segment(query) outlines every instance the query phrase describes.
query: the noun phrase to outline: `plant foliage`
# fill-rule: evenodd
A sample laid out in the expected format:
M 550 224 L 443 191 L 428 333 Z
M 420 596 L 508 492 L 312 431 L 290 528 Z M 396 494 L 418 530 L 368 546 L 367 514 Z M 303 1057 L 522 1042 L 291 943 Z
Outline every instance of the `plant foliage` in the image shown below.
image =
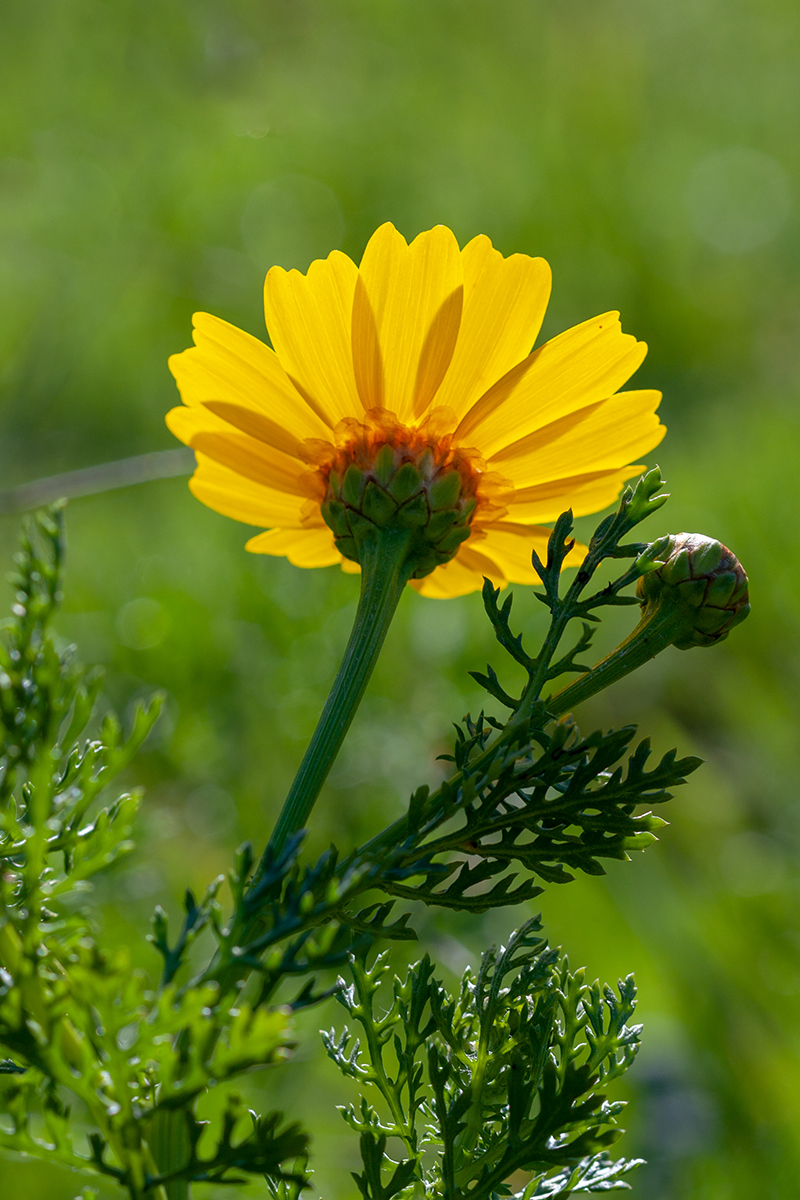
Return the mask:
M 249 1119 L 242 1133 L 241 1104 L 231 1096 L 215 1139 L 193 1116 L 194 1101 L 212 1083 L 224 1083 L 251 1068 L 277 1062 L 287 1043 L 287 1014 L 220 1002 L 216 985 L 180 993 L 169 983 L 158 991 L 144 973 L 132 970 L 128 950 L 100 948 L 86 915 L 75 904 L 89 880 L 131 850 L 130 831 L 140 796 L 136 792 L 107 800 L 109 784 L 128 763 L 158 716 L 159 700 L 138 711 L 126 737 L 114 716 L 105 717 L 95 737 L 88 734 L 99 679 L 73 664 L 72 648 L 61 649 L 47 629 L 60 599 L 59 582 L 63 548 L 60 513 L 56 510 L 27 525 L 17 560 L 14 603 L 0 656 L 0 708 L 3 724 L 0 836 L 3 871 L 0 898 L 0 1043 L 4 1052 L 6 1124 L 0 1131 L 0 1147 L 113 1177 L 136 1197 L 178 1179 L 232 1181 L 250 1171 L 282 1178 L 283 1164 L 305 1153 L 306 1139 L 295 1127 L 280 1129 L 278 1114 Z M 176 1114 L 187 1132 L 184 1161 L 159 1163 L 151 1145 L 161 1113 Z M 71 1131 L 71 1107 L 77 1103 L 90 1130 L 89 1155 L 79 1148 Z
M 584 983 L 583 972 L 570 973 L 568 961 L 541 938 L 539 918 L 534 918 L 512 935 L 507 946 L 484 953 L 477 977 L 466 971 L 458 995 L 448 995 L 426 955 L 403 979 L 393 977 L 389 1008 L 379 1012 L 379 993 L 389 968 L 383 955 L 369 968 L 364 959 L 351 959 L 352 984 L 343 986 L 336 997 L 363 1032 L 355 1042 L 349 1029 L 324 1036 L 326 1049 L 344 1075 L 354 1079 L 363 1091 L 359 1104 L 342 1109 L 345 1120 L 359 1135 L 364 1171 L 355 1178 L 364 1200 L 388 1200 L 397 1195 L 422 1195 L 457 1200 L 509 1194 L 504 1182 L 521 1170 L 530 1174 L 519 1195 L 563 1195 L 609 1187 L 636 1164 L 624 1161 L 611 1164 L 605 1151 L 621 1135 L 615 1119 L 623 1106 L 597 1091 L 626 1070 L 638 1049 L 639 1027 L 627 1025 L 634 1008 L 635 989 L 631 977 L 620 983 L 618 991 Z M 394 1163 L 385 1153 L 389 1137 L 402 1144 L 404 1156 Z
M 580 569 L 562 597 L 561 566 L 572 545 L 569 513 L 556 522 L 546 564 L 538 563 L 545 590 L 537 595 L 551 611 L 551 625 L 540 652 L 531 657 L 510 627 L 511 597 L 499 608 L 498 594 L 487 581 L 483 599 L 501 645 L 525 668 L 529 682 L 517 700 L 505 694 L 492 667 L 480 678 L 493 696 L 501 696 L 511 711 L 505 724 L 482 713 L 456 728 L 452 776 L 432 792 L 425 784 L 413 793 L 406 816 L 345 857 L 332 848 L 311 866 L 301 865 L 302 835 L 297 835 L 276 855 L 269 849 L 257 866 L 249 847 L 241 851 L 234 876 L 235 907 L 227 923 L 216 927 L 220 950 L 198 982 L 213 979 L 228 989 L 252 969 L 263 975 L 263 997 L 271 996 L 284 973 L 300 974 L 337 966 L 376 938 L 414 938 L 406 913 L 391 921 L 391 901 L 358 908 L 361 898 L 378 890 L 387 897 L 476 913 L 533 899 L 546 883 L 570 881 L 576 871 L 600 875 L 604 859 L 623 859 L 652 843 L 664 821 L 643 806 L 663 805 L 701 760 L 669 753 L 653 764 L 647 738 L 634 746 L 635 727 L 583 736 L 571 716 L 558 717 L 570 688 L 550 695 L 552 682 L 564 674 L 589 671 L 576 660 L 589 644 L 589 624 L 604 606 L 637 603 L 621 591 L 648 569 L 647 544 L 621 540 L 666 499 L 657 469 L 624 491 L 619 510 L 599 525 Z M 586 596 L 598 568 L 606 559 L 636 560 L 617 580 Z M 574 648 L 558 655 L 562 640 L 575 619 L 584 625 Z
M 577 575 L 564 590 L 560 567 L 572 545 L 569 513 L 556 522 L 546 563 L 537 562 L 551 627 L 536 654 L 511 627 L 511 602 L 486 583 L 483 602 L 500 646 L 526 673 L 522 693 L 512 697 L 493 666 L 475 677 L 509 716 L 468 715 L 456 730 L 449 780 L 414 791 L 405 816 L 348 854 L 332 848 L 312 863 L 302 860 L 303 832 L 257 859 L 249 844 L 240 849 L 228 878 L 232 905 L 224 911 L 220 876 L 199 901 L 187 891 L 181 926 L 172 934 L 165 912 L 157 907 L 150 939 L 161 965 L 152 975 L 132 969 L 129 950 L 99 945 L 80 891 L 127 852 L 139 793 L 113 795 L 109 785 L 130 760 L 157 718 L 159 700 L 138 711 L 127 735 L 112 715 L 98 724 L 93 714 L 101 679 L 77 666 L 48 628 L 60 599 L 61 513 L 56 507 L 27 525 L 17 562 L 14 603 L 0 652 L 1 776 L 0 1071 L 6 1116 L 0 1127 L 0 1146 L 115 1179 L 133 1199 L 186 1200 L 191 1182 L 235 1183 L 262 1176 L 275 1200 L 294 1200 L 305 1185 L 308 1135 L 276 1113 L 247 1114 L 238 1095 L 230 1091 L 211 1125 L 197 1117 L 197 1103 L 209 1089 L 290 1057 L 292 1013 L 335 996 L 362 1032 L 327 1035 L 327 1052 L 363 1092 L 343 1113 L 360 1140 L 363 1169 L 355 1178 L 363 1200 L 391 1200 L 393 1196 L 550 1197 L 620 1188 L 633 1162 L 608 1158 L 620 1106 L 603 1091 L 631 1063 L 638 1044 L 632 979 L 613 990 L 586 982 L 528 921 L 499 951 L 486 952 L 477 976 L 466 973 L 457 996 L 448 995 L 427 955 L 400 981 L 373 948 L 379 942 L 415 939 L 410 902 L 478 913 L 531 900 L 548 884 L 604 871 L 603 863 L 646 847 L 664 822 L 652 813 L 699 763 L 671 753 L 656 761 L 633 727 L 583 735 L 567 711 L 593 680 L 584 659 L 601 609 L 636 602 L 622 592 L 651 566 L 646 544 L 623 539 L 664 500 L 657 470 L 626 490 L 617 513 L 600 523 Z M 602 562 L 632 560 L 617 580 L 590 591 Z M 570 648 L 562 645 L 574 621 L 582 625 Z M 553 690 L 565 675 L 579 682 Z

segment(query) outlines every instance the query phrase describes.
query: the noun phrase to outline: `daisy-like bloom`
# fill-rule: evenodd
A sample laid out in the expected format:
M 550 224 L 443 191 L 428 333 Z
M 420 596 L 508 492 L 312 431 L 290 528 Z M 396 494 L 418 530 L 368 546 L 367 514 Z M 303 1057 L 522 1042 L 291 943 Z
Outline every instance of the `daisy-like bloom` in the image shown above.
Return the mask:
M 537 582 L 530 550 L 544 557 L 549 530 L 542 526 L 570 507 L 577 516 L 600 510 L 615 501 L 625 480 L 643 470 L 633 461 L 656 446 L 665 432 L 655 413 L 661 394 L 653 390 L 619 391 L 642 362 L 647 347 L 622 331 L 616 312 L 580 323 L 532 351 L 548 302 L 552 275 L 546 261 L 517 253 L 506 259 L 481 235 L 460 250 L 452 232 L 443 225 L 421 234 L 409 245 L 390 223 L 372 235 L 359 266 L 340 251 L 313 263 L 306 274 L 274 267 L 267 274 L 264 291 L 267 328 L 274 348 L 216 317 L 196 314 L 193 347 L 169 360 L 184 402 L 166 417 L 171 432 L 195 450 L 198 464 L 190 488 L 203 503 L 235 519 L 267 529 L 246 543 L 250 551 L 283 556 L 302 568 L 341 563 L 345 570 L 358 570 L 370 537 L 383 528 L 406 531 L 410 583 L 427 596 L 450 597 L 480 589 L 484 575 L 496 584 Z
M 495 584 L 536 582 L 530 551 L 545 555 L 548 530 L 541 525 L 571 506 L 576 515 L 595 511 L 615 500 L 625 479 L 642 470 L 632 460 L 656 446 L 664 432 L 654 413 L 661 395 L 653 391 L 617 392 L 642 362 L 646 347 L 621 331 L 616 313 L 580 324 L 532 351 L 550 295 L 550 269 L 542 259 L 497 253 L 487 237 L 476 237 L 461 251 L 451 231 L 439 225 L 407 244 L 390 223 L 372 235 L 359 266 L 338 250 L 303 273 L 273 267 L 265 281 L 266 322 L 274 349 L 214 316 L 195 316 L 195 346 L 169 360 L 185 403 L 166 418 L 171 430 L 196 451 L 198 465 L 190 486 L 197 497 L 218 512 L 267 529 L 246 543 L 251 551 L 283 556 L 303 568 L 341 563 L 346 570 L 363 570 L 360 599 L 345 656 L 270 840 L 269 853 L 278 852 L 288 837 L 304 826 L 364 691 L 406 582 L 428 596 L 446 597 L 472 592 L 487 575 Z

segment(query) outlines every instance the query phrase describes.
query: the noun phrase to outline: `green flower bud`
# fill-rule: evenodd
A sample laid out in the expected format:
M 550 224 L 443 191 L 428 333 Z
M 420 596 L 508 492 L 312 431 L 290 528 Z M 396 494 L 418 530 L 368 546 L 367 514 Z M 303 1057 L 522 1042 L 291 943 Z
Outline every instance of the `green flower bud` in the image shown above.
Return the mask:
M 421 578 L 452 558 L 470 534 L 470 524 L 476 508 L 476 479 L 469 463 L 460 461 L 449 453 L 437 454 L 434 447 L 421 439 L 415 444 L 394 444 L 388 441 L 378 447 L 364 442 L 354 447 L 349 463 L 338 462 L 329 471 L 326 495 L 321 508 L 323 518 L 334 533 L 337 548 L 346 557 L 360 563 L 362 542 L 377 529 L 407 530 L 413 534 L 409 556 L 413 563 L 412 578 Z
M 645 572 L 638 581 L 637 594 L 646 611 L 666 605 L 679 605 L 687 615 L 686 630 L 672 643 L 680 649 L 712 645 L 725 638 L 733 627 L 743 621 L 750 611 L 747 576 L 734 554 L 719 541 L 699 534 L 680 533 L 662 538 L 648 547 L 639 560 L 639 565 Z

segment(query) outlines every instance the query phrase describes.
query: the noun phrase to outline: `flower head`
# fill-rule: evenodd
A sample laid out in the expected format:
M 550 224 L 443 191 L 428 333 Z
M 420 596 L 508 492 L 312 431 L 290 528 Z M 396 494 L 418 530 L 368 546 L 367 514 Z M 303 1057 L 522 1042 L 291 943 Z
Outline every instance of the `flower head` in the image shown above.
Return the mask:
M 647 548 L 646 556 L 655 566 L 640 578 L 637 584 L 637 594 L 644 609 L 670 605 L 681 607 L 686 615 L 685 627 L 674 643 L 680 649 L 712 645 L 726 638 L 731 630 L 748 616 L 750 610 L 748 577 L 735 555 L 718 540 L 699 534 L 680 533 L 663 537 Z
M 617 313 L 603 315 L 561 333 L 532 352 L 550 294 L 550 270 L 545 260 L 518 254 L 505 258 L 481 235 L 460 250 L 452 231 L 440 225 L 408 243 L 390 223 L 372 235 L 359 266 L 339 251 L 312 263 L 306 275 L 274 266 L 267 274 L 264 291 L 267 326 L 274 348 L 208 313 L 195 315 L 194 347 L 169 360 L 184 402 L 166 417 L 170 430 L 196 451 L 198 467 L 189 486 L 212 509 L 267 530 L 246 543 L 250 551 L 286 556 L 298 566 L 341 565 L 356 571 L 364 532 L 389 524 L 415 529 L 413 585 L 426 596 L 453 596 L 476 590 L 486 575 L 496 583 L 537 581 L 530 550 L 543 554 L 549 531 L 541 525 L 569 507 L 579 516 L 614 502 L 624 481 L 642 469 L 631 462 L 658 444 L 665 431 L 654 414 L 661 397 L 655 390 L 618 392 L 644 358 L 646 347 L 621 331 Z

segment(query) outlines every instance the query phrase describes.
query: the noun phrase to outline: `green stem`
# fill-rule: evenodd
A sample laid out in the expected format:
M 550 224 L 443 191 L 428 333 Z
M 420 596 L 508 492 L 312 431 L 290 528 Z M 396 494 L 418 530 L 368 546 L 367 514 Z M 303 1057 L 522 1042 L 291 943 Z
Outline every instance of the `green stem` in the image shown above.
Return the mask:
M 660 604 L 646 607 L 640 621 L 627 638 L 589 671 L 562 690 L 549 697 L 545 703 L 548 711 L 557 717 L 603 690 L 646 663 L 674 642 L 686 629 L 687 617 L 685 609 L 679 605 Z
M 345 737 L 366 688 L 412 567 L 408 554 L 413 536 L 412 530 L 384 528 L 363 541 L 360 549 L 362 570 L 361 592 L 353 628 L 340 667 L 316 728 L 285 802 L 265 853 L 278 852 L 290 835 L 305 827 L 310 813 Z
M 187 1111 L 182 1109 L 159 1109 L 152 1117 L 147 1137 L 148 1145 L 154 1161 L 161 1175 L 166 1175 L 185 1167 L 191 1156 L 191 1141 L 189 1135 L 189 1123 L 190 1117 Z M 189 1200 L 191 1193 L 190 1184 L 185 1179 L 175 1179 L 162 1185 L 156 1191 L 157 1200 Z
M 572 684 L 551 696 L 544 702 L 548 713 L 558 717 L 616 682 L 651 659 L 674 642 L 686 630 L 687 613 L 682 605 L 648 605 L 636 627 L 625 640 L 589 671 Z M 518 709 L 496 742 L 486 749 L 470 766 L 473 773 L 480 770 L 482 762 L 489 762 L 496 754 L 499 743 L 511 741 L 518 727 L 529 717 L 542 685 L 541 663 L 547 664 L 567 622 L 566 618 L 553 623 L 540 656 L 540 668 L 524 692 Z M 408 832 L 408 816 L 403 816 L 367 842 L 361 850 L 373 854 L 400 843 Z M 449 783 L 457 786 L 459 775 Z

